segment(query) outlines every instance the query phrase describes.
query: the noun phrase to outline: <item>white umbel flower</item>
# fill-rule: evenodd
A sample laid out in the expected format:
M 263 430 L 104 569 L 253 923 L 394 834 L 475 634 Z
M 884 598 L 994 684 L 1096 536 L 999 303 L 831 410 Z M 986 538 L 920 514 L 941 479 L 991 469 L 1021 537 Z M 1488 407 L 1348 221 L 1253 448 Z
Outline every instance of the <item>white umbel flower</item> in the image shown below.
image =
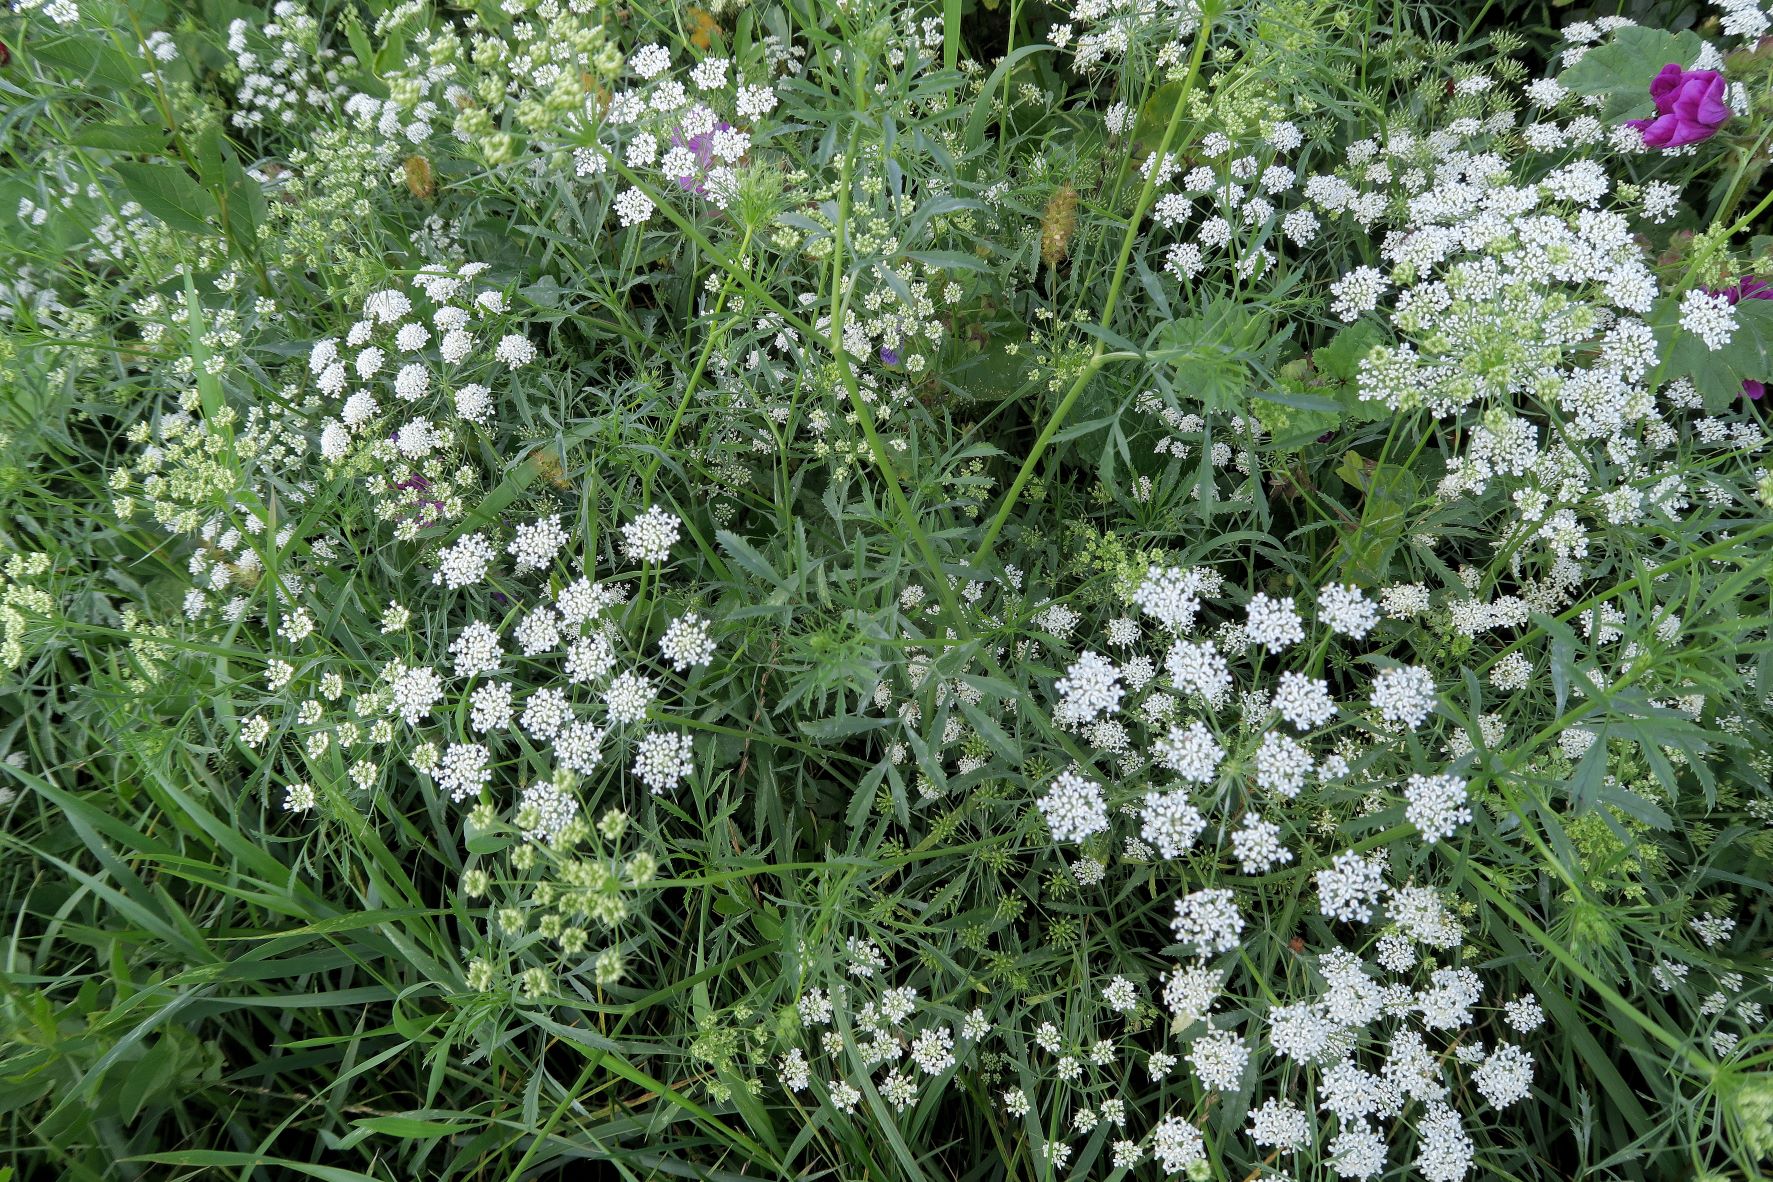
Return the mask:
M 1060 774 L 1037 803 L 1055 841 L 1079 842 L 1108 828 L 1106 804 L 1101 787 L 1072 770 Z

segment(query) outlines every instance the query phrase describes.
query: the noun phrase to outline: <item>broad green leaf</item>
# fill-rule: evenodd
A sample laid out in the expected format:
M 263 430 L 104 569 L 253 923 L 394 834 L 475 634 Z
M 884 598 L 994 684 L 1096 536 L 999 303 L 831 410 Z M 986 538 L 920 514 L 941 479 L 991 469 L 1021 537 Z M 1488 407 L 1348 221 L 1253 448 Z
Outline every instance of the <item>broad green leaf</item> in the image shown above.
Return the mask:
M 1021 46 L 1006 56 L 998 63 L 975 99 L 964 134 L 963 147 L 969 153 L 983 146 L 985 128 L 991 117 L 994 98 L 998 96 L 1005 76 L 1020 62 L 1031 54 L 1052 48 L 1044 43 Z
M 216 232 L 210 221 L 217 213 L 214 199 L 182 168 L 176 165 L 121 162 L 113 166 L 129 196 L 172 230 L 207 236 Z
M 756 578 L 772 587 L 781 587 L 784 583 L 782 576 L 778 574 L 765 557 L 743 538 L 727 530 L 718 530 L 715 535 L 719 545 L 742 568 Z
M 1369 320 L 1362 320 L 1338 331 L 1329 343 L 1312 353 L 1312 361 L 1320 371 L 1340 381 L 1353 382 L 1358 376 L 1360 364 L 1374 347 L 1385 343 L 1385 335 L 1378 325 Z
M 169 149 L 168 137 L 163 127 L 147 124 L 94 123 L 80 128 L 69 137 L 69 142 L 79 146 L 145 155 L 165 154 Z
M 1600 727 L 1591 744 L 1579 760 L 1568 782 L 1569 795 L 1577 816 L 1587 812 L 1601 802 L 1607 778 L 1608 758 L 1607 727 Z
M 81 84 L 101 82 L 113 89 L 127 91 L 137 86 L 141 79 L 141 68 L 103 35 L 86 29 L 65 37 L 35 41 L 28 44 L 27 52 L 41 64 L 58 67 L 69 75 L 71 81 Z M 6 40 L 16 45 L 10 32 Z
M 400 1115 L 387 1115 L 361 1118 L 352 1122 L 355 1128 L 364 1134 L 387 1136 L 405 1139 L 432 1139 L 466 1132 L 478 1127 L 472 1123 L 435 1121 Z M 354 1133 L 344 1141 L 351 1141 L 358 1135 Z
M 1663 352 L 1663 361 L 1656 374 L 1661 382 L 1686 377 L 1692 381 L 1708 412 L 1715 414 L 1726 410 L 1743 397 L 1743 383 L 1748 380 L 1768 381 L 1773 375 L 1773 300 L 1747 299 L 1734 306 L 1737 327 L 1728 344 L 1713 350 L 1702 339 L 1680 326 L 1679 300 L 1672 296 L 1658 300 L 1649 318 Z
M 1376 584 L 1385 581 L 1390 556 L 1402 539 L 1408 523 L 1408 513 L 1419 497 L 1422 482 L 1413 472 L 1399 465 L 1379 464 L 1350 450 L 1336 472 L 1345 482 L 1365 495 L 1359 525 L 1345 538 L 1344 548 L 1348 561 L 1348 575 L 1357 582 Z
M 1604 97 L 1599 116 L 1608 123 L 1654 114 L 1654 103 L 1649 92 L 1650 81 L 1670 62 L 1689 68 L 1697 61 L 1704 42 L 1689 29 L 1676 34 L 1648 26 L 1629 26 L 1617 30 L 1609 43 L 1588 50 L 1575 65 L 1559 74 L 1558 82 L 1578 95 Z
M 1198 315 L 1181 318 L 1163 326 L 1156 335 L 1156 356 L 1174 367 L 1173 382 L 1177 393 L 1211 411 L 1243 406 L 1257 374 L 1271 365 L 1286 337 L 1268 318 L 1230 300 L 1214 300 Z
M 241 251 L 250 252 L 256 249 L 258 228 L 262 225 L 267 212 L 267 203 L 261 185 L 249 176 L 231 147 L 223 147 L 223 172 L 229 212 L 229 231 Z
M 133 1122 L 152 1098 L 177 1082 L 174 1074 L 176 1050 L 170 1039 L 160 1038 L 153 1041 L 141 1055 L 125 1065 L 120 1064 L 118 1072 L 114 1073 L 107 1090 L 124 1120 Z
M 1310 378 L 1310 362 L 1299 357 L 1283 367 L 1279 375 L 1281 386 L 1277 389 L 1258 388 L 1254 393 L 1251 409 L 1268 434 L 1271 446 L 1284 451 L 1304 446 L 1337 426 L 1341 418 L 1341 404 L 1312 386 Z

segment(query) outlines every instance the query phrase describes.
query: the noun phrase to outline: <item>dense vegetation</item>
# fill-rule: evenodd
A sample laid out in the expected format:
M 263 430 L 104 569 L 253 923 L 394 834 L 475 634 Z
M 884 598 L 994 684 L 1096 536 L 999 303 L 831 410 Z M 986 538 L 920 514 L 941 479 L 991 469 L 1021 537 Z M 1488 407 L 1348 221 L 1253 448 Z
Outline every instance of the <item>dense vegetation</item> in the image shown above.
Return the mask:
M 789 0 L 327 0 L 13 0 L 0 22 L 0 893 L 0 1135 L 18 1179 L 1062 1179 L 1758 1179 L 1772 1155 L 1773 489 L 1764 382 L 1773 381 L 1773 17 L 1755 0 L 1608 8 L 1357 0 Z

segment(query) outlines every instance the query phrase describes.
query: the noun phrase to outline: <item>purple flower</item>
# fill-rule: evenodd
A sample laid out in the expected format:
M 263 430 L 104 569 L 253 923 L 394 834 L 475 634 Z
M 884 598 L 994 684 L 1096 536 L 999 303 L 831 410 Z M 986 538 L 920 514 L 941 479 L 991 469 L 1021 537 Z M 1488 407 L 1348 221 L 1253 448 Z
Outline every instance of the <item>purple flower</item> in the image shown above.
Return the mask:
M 1773 286 L 1751 275 L 1742 278 L 1731 287 L 1715 291 L 1711 294 L 1725 296 L 1732 306 L 1745 299 L 1773 300 Z M 1760 400 L 1766 395 L 1766 383 L 1760 380 L 1746 379 L 1743 383 L 1743 393 L 1751 400 Z
M 714 162 L 714 137 L 717 132 L 731 130 L 732 124 L 720 121 L 712 130 L 684 139 L 680 130 L 672 133 L 672 142 L 674 146 L 687 148 L 694 156 L 700 172 L 704 175 Z M 680 187 L 699 196 L 706 196 L 707 190 L 700 176 L 690 175 L 675 178 Z
M 422 495 L 414 498 L 412 503 L 414 510 L 413 516 L 420 528 L 429 528 L 440 523 L 445 506 L 443 502 Z M 393 487 L 399 490 L 413 492 L 421 494 L 430 490 L 430 482 L 419 473 L 414 472 L 404 480 L 395 482 Z
M 1773 300 L 1773 285 L 1749 275 L 1744 277 L 1731 287 L 1712 292 L 1725 296 L 1731 305 L 1736 305 L 1743 299 L 1752 299 Z
M 1675 63 L 1668 63 L 1652 81 L 1649 88 L 1657 111 L 1655 118 L 1628 121 L 1627 125 L 1641 131 L 1646 146 L 1654 148 L 1675 148 L 1709 139 L 1729 117 L 1730 113 L 1723 100 L 1725 84 L 1722 74 L 1714 70 L 1687 71 Z
M 900 360 L 900 355 L 898 351 L 882 346 L 879 350 L 879 356 L 882 363 L 889 366 L 896 366 Z

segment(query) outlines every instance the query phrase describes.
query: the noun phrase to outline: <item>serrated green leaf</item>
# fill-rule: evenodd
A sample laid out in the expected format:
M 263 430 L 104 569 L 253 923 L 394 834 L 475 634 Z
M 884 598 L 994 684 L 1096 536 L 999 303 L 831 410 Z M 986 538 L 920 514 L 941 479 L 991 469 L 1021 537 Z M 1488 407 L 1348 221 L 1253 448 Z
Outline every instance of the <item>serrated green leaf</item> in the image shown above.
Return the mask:
M 72 76 L 72 80 L 83 85 L 99 81 L 116 90 L 128 90 L 139 84 L 141 72 L 136 63 L 102 36 L 81 29 L 70 36 L 33 41 L 28 46 L 28 54 L 41 64 L 58 67 Z
M 469 1131 L 478 1126 L 469 1123 L 435 1121 L 400 1115 L 388 1115 L 361 1118 L 352 1122 L 355 1128 L 369 1134 L 396 1137 L 406 1139 L 432 1139 Z
M 759 551 L 743 538 L 727 530 L 717 530 L 716 539 L 722 549 L 743 569 L 761 581 L 772 587 L 782 587 L 783 579 Z
M 1312 361 L 1321 372 L 1344 382 L 1353 382 L 1358 376 L 1360 364 L 1373 348 L 1384 343 L 1385 335 L 1378 325 L 1370 321 L 1360 321 L 1338 331 L 1328 344 L 1312 352 Z

